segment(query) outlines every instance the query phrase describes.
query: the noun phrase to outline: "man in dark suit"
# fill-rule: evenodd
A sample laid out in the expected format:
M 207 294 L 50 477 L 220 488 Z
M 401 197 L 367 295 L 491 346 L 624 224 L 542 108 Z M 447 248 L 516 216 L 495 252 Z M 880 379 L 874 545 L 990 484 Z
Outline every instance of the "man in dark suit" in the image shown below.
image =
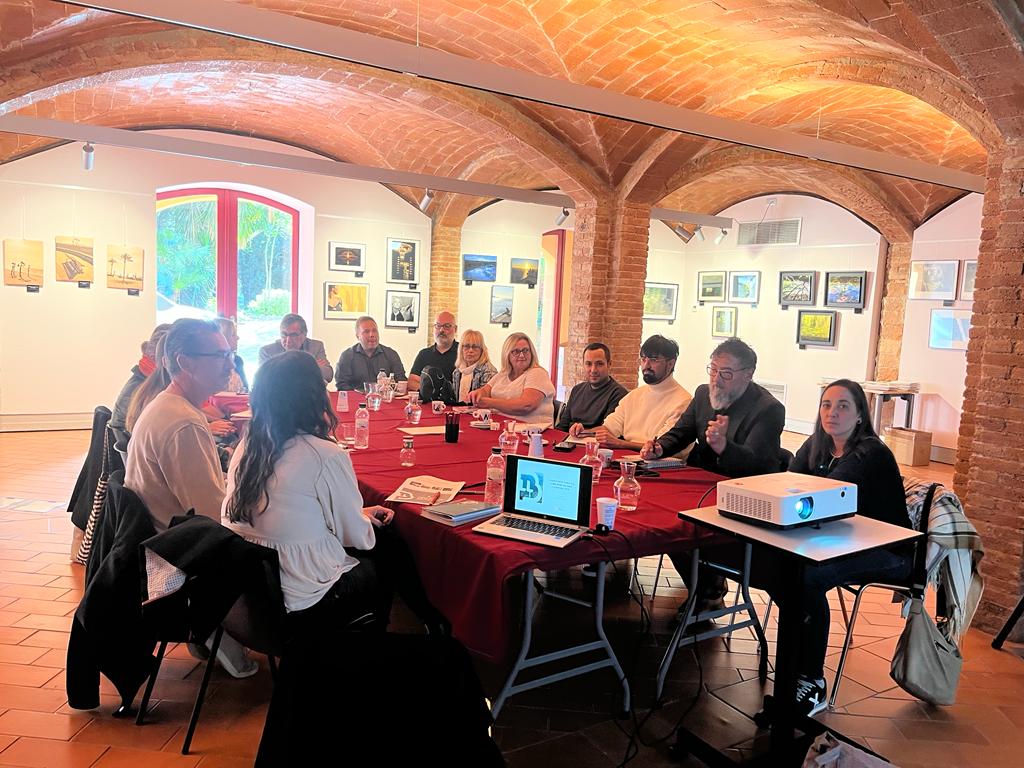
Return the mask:
M 757 362 L 755 350 L 738 338 L 730 338 L 719 345 L 712 353 L 708 367 L 709 383 L 698 387 L 690 404 L 670 431 L 644 445 L 641 452 L 645 459 L 673 455 L 693 444 L 686 464 L 733 478 L 770 473 L 782 470 L 781 434 L 785 423 L 785 407 L 765 389 L 752 381 Z M 701 574 L 699 611 L 713 610 L 721 606 L 726 590 L 724 577 Z M 689 556 L 670 554 L 677 571 L 687 579 L 689 572 Z

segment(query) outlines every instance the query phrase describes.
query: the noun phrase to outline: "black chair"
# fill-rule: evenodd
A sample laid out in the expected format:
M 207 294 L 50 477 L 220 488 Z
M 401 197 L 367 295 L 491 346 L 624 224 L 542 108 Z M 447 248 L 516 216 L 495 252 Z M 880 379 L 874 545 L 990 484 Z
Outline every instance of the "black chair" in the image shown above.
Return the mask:
M 79 558 L 83 538 L 93 507 L 97 486 L 103 472 L 103 461 L 106 451 L 107 425 L 111 417 L 111 410 L 103 406 L 98 406 L 94 410 L 90 444 L 86 457 L 69 500 L 68 509 L 75 528 L 71 551 L 71 559 L 84 564 L 87 559 L 87 552 Z
M 1011 632 L 1014 628 L 1024 612 L 1024 596 L 1022 596 L 1018 603 L 999 632 L 990 645 L 995 649 L 1000 649 Z

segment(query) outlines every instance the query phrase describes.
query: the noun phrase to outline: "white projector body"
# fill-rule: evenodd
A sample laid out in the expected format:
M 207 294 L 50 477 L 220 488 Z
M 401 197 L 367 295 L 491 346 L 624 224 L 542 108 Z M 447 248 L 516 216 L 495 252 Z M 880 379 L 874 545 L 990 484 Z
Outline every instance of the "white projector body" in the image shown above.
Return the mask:
M 857 507 L 857 484 L 791 472 L 784 472 L 720 481 L 717 487 L 717 506 L 721 514 L 746 521 L 782 528 L 816 524 L 824 521 L 855 515 Z

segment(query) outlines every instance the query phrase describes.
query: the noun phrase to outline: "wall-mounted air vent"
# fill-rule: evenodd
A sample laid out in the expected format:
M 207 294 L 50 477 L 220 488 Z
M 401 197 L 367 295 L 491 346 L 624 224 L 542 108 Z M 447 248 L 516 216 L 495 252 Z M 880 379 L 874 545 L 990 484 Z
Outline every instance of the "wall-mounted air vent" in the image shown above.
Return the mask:
M 768 221 L 739 223 L 738 245 L 795 245 L 800 243 L 801 219 L 791 219 L 787 220 L 772 220 Z

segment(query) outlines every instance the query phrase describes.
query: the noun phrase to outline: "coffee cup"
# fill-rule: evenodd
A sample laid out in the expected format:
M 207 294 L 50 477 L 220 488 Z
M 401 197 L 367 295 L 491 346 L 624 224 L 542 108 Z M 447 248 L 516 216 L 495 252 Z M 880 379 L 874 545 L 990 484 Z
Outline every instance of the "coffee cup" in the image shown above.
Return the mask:
M 606 468 L 610 466 L 613 456 L 613 450 L 611 449 L 603 448 L 598 450 L 598 455 L 602 461 L 603 468 Z
M 398 396 L 406 395 L 408 391 L 408 381 L 397 381 L 396 384 L 396 391 Z

